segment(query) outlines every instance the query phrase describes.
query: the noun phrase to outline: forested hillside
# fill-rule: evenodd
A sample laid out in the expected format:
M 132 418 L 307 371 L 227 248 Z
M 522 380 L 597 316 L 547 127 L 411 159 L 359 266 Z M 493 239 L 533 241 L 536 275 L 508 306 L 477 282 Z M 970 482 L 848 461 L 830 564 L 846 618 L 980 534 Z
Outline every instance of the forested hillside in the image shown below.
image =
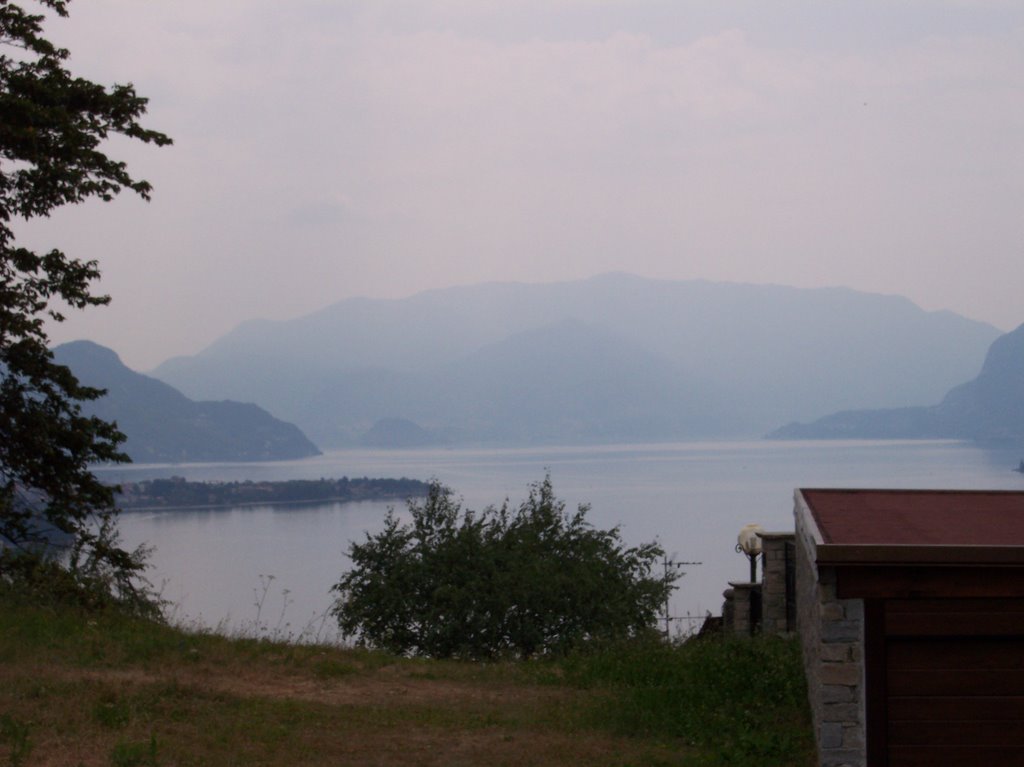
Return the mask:
M 496 283 L 430 291 L 400 300 L 350 299 L 295 320 L 246 322 L 195 356 L 168 360 L 153 373 L 194 398 L 250 400 L 296 423 L 321 446 L 477 443 L 533 444 L 557 442 L 636 441 L 759 435 L 783 422 L 815 418 L 838 409 L 929 404 L 976 372 L 998 330 L 947 312 L 925 312 L 905 298 L 861 293 L 841 288 L 809 290 L 767 285 L 657 281 L 618 273 L 581 281 L 545 284 Z M 404 429 L 384 429 L 400 418 Z
M 319 454 L 317 447 L 294 425 L 275 418 L 257 405 L 235 401 L 195 402 L 165 383 L 132 371 L 123 365 L 115 352 L 90 342 L 82 341 L 62 345 L 53 349 L 57 363 L 68 366 L 83 384 L 108 390 L 102 398 L 83 404 L 83 411 L 116 423 L 127 438 L 123 448 L 135 462 L 239 461 L 293 459 Z
M 925 407 L 846 411 L 833 414 L 811 423 L 792 423 L 773 432 L 770 436 L 778 438 L 828 439 L 843 438 L 932 438 L 965 439 L 986 443 L 1010 442 L 1024 444 L 1024 324 L 1012 332 L 999 337 L 991 346 L 979 374 L 973 379 L 950 390 L 938 404 Z

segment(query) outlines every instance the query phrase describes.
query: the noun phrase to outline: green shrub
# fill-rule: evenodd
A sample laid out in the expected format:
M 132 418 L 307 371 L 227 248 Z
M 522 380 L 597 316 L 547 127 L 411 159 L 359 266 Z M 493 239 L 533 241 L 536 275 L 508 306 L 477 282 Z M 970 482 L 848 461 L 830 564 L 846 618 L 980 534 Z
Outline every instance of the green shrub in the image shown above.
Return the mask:
M 130 577 L 95 562 L 87 568 L 69 569 L 62 561 L 38 552 L 23 552 L 4 547 L 0 540 L 0 599 L 16 604 L 79 608 L 89 612 L 111 610 L 154 618 L 160 617 L 161 603 L 141 575 L 149 550 L 142 546 L 129 555 L 135 569 Z
M 628 549 L 622 542 L 618 528 L 599 531 L 586 522 L 586 505 L 569 515 L 547 479 L 532 486 L 529 496 L 517 509 L 489 507 L 479 514 L 462 508 L 448 489 L 434 482 L 424 502 L 410 501 L 411 524 L 401 524 L 393 513 L 388 515 L 382 532 L 348 548 L 353 567 L 333 589 L 340 595 L 333 609 L 343 634 L 366 644 L 398 653 L 440 657 L 486 658 L 504 655 L 521 657 L 563 653 L 590 640 L 635 637 L 651 628 L 674 580 L 654 574 L 654 565 L 664 552 L 655 542 Z

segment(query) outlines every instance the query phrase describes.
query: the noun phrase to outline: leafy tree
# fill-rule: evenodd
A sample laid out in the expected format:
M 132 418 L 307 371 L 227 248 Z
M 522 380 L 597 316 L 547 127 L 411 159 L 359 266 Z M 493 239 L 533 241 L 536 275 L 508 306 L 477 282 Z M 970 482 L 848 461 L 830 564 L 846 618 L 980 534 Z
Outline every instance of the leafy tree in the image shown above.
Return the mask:
M 409 501 L 410 523 L 402 523 L 391 510 L 381 532 L 349 546 L 352 567 L 332 589 L 340 595 L 332 609 L 343 634 L 365 644 L 398 653 L 442 657 L 486 658 L 502 655 L 529 656 L 564 652 L 589 640 L 622 638 L 645 633 L 653 627 L 659 610 L 673 586 L 673 579 L 653 575 L 654 565 L 664 552 L 655 542 L 626 548 L 617 529 L 597 530 L 586 521 L 587 505 L 570 514 L 555 496 L 549 478 L 532 486 L 528 497 L 517 509 L 489 507 L 479 514 L 463 509 L 448 488 L 433 482 L 424 502 Z
M 78 586 L 102 586 L 116 597 L 138 597 L 133 578 L 144 566 L 138 553 L 129 553 L 118 546 L 112 489 L 99 482 L 89 470 L 90 463 L 127 460 L 117 447 L 123 438 L 114 425 L 82 415 L 79 403 L 102 395 L 100 390 L 81 386 L 68 369 L 53 362 L 43 321 L 64 321 L 62 310 L 107 304 L 109 297 L 92 292 L 99 274 L 96 261 L 78 261 L 55 248 L 41 253 L 17 244 L 14 223 L 48 215 L 58 207 L 97 198 L 108 202 L 125 188 L 148 200 L 151 185 L 130 175 L 125 164 L 105 156 L 100 144 L 113 133 L 157 145 L 170 144 L 170 138 L 139 125 L 147 103 L 130 84 L 106 87 L 72 75 L 64 66 L 70 54 L 43 37 L 44 12 L 67 17 L 67 0 L 38 0 L 41 13 L 31 13 L 16 3 L 0 0 L 0 584 L 30 570 L 44 568 L 52 577 L 56 563 L 40 555 L 57 540 L 64 540 L 69 555 L 63 559 L 63 582 Z

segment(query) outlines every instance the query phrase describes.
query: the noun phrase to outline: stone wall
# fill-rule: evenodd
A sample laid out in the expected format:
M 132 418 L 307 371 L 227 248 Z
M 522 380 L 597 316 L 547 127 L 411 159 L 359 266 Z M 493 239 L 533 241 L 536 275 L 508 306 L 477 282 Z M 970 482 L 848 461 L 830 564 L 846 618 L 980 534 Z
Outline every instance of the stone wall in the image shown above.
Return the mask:
M 760 584 L 745 582 L 729 582 L 730 588 L 724 594 L 726 602 L 723 606 L 723 624 L 726 631 L 744 635 L 753 635 L 758 629 L 758 623 L 760 615 Z
M 786 544 L 794 539 L 794 533 L 773 533 L 760 533 L 762 545 L 762 579 L 761 583 L 739 582 L 729 582 L 730 588 L 723 593 L 724 600 L 722 609 L 723 627 L 727 633 L 752 634 L 759 632 L 784 635 L 790 631 L 787 619 L 786 570 Z
M 724 600 L 722 609 L 721 624 L 723 632 L 730 633 L 734 631 L 735 621 L 734 590 L 730 587 L 723 592 L 723 596 Z
M 760 535 L 762 544 L 763 558 L 762 606 L 761 631 L 766 634 L 785 635 L 796 629 L 790 626 L 788 618 L 788 604 L 786 584 L 787 578 L 787 564 L 786 549 L 794 540 L 794 533 L 765 532 Z
M 821 767 L 865 767 L 865 704 L 863 655 L 864 633 L 864 600 L 837 599 L 835 568 L 816 566 L 816 527 L 798 490 L 795 495 L 797 625 L 802 645 L 805 670 Z

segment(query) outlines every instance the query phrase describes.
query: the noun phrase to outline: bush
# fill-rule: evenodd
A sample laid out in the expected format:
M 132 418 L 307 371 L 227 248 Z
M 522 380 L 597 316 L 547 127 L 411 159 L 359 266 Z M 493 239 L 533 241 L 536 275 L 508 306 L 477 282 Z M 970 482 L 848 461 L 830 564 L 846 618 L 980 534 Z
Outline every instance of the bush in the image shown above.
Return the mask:
M 339 596 L 332 610 L 344 635 L 364 644 L 398 653 L 438 657 L 488 658 L 503 655 L 524 657 L 565 652 L 592 639 L 623 639 L 652 630 L 658 613 L 672 587 L 673 577 L 653 576 L 653 567 L 664 551 L 655 543 L 625 548 L 618 527 L 599 531 L 586 522 L 587 505 L 569 515 L 547 479 L 532 486 L 528 497 L 517 509 L 489 507 L 479 514 L 463 509 L 448 488 L 433 482 L 424 502 L 409 501 L 410 524 L 404 524 L 390 511 L 381 533 L 349 546 L 352 569 L 332 588 Z
M 147 581 L 139 574 L 151 549 L 144 546 L 126 554 L 127 568 L 115 567 L 99 557 L 84 557 L 70 566 L 64 561 L 54 556 L 37 552 L 20 552 L 0 547 L 0 600 L 14 604 L 74 607 L 89 612 L 113 610 L 154 619 L 160 619 L 162 603 Z

